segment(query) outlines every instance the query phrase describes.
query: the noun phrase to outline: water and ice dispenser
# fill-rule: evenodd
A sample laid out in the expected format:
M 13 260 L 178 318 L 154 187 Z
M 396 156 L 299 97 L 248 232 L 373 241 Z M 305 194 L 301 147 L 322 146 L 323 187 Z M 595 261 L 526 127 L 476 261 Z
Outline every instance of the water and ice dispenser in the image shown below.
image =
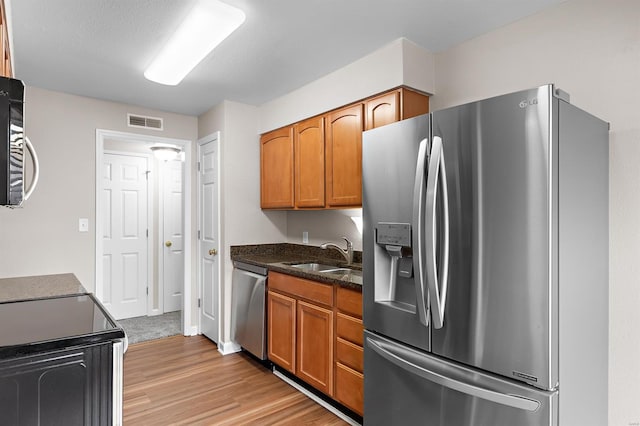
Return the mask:
M 378 222 L 375 228 L 375 250 L 374 254 L 375 266 L 375 302 L 390 305 L 396 308 L 415 312 L 415 305 L 416 297 L 413 276 L 412 229 L 410 224 L 403 223 Z

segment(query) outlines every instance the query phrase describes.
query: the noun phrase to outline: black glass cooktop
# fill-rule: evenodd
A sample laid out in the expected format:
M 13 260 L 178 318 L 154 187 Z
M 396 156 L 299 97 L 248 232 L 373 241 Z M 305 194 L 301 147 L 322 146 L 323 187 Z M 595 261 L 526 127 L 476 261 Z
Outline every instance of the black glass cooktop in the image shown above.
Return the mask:
M 83 295 L 0 303 L 0 355 L 15 355 L 90 343 L 98 343 L 104 341 L 124 338 L 124 331 L 117 324 L 103 309 L 91 294 Z

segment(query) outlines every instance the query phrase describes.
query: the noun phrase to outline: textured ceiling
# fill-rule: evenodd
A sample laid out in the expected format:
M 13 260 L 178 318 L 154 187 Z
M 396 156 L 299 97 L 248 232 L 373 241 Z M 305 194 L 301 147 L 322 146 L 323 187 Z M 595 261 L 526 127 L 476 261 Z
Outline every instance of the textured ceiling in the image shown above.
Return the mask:
M 209 55 L 177 87 L 164 86 L 145 80 L 142 72 L 194 3 L 190 0 L 10 0 L 15 75 L 29 85 L 69 93 L 191 115 L 199 115 L 225 99 L 256 105 L 272 100 L 352 62 L 403 36 L 434 53 L 564 1 L 556 0 L 225 0 L 245 11 L 247 18 L 244 24 Z

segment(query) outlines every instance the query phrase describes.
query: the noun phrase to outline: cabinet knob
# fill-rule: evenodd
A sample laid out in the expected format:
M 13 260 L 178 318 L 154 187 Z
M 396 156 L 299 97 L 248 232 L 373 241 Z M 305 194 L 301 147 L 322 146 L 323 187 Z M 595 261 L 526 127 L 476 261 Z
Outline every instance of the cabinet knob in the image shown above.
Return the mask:
M 172 242 L 170 241 L 166 241 L 165 244 L 166 247 L 170 247 L 172 246 Z
M 218 255 L 217 254 L 217 250 L 215 249 L 210 249 L 209 251 L 209 255 L 212 256 Z

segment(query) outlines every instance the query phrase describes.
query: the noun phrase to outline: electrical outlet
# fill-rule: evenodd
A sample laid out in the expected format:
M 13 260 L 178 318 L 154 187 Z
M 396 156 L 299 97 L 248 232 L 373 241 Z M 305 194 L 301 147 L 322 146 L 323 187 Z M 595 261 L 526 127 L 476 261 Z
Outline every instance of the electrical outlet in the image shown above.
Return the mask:
M 89 228 L 89 222 L 88 218 L 80 218 L 79 221 L 79 232 L 88 232 Z
M 309 242 L 308 233 L 307 231 L 303 231 L 302 236 L 302 241 L 304 244 L 308 244 Z

